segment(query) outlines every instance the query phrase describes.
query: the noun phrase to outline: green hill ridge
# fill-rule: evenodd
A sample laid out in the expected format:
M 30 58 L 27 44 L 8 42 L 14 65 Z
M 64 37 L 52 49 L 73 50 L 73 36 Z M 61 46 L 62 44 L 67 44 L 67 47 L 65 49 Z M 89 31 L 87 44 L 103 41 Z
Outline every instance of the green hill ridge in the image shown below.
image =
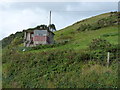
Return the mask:
M 12 34 L 8 37 L 4 38 L 2 41 L 3 48 L 2 53 L 2 63 L 3 67 L 2 74 L 3 88 L 115 88 L 119 87 L 118 84 L 118 72 L 117 74 L 118 66 L 118 41 L 118 30 L 119 16 L 120 14 L 117 12 L 109 12 L 111 13 L 107 13 L 96 16 L 80 21 L 77 22 L 72 25 L 55 32 L 55 44 L 51 45 L 42 45 L 35 47 L 29 47 L 27 48 L 23 46 L 23 37 L 24 33 L 22 32 L 17 32 L 16 34 Z M 108 67 L 106 62 L 107 60 L 107 53 L 110 52 L 110 63 Z M 26 49 L 25 53 L 21 50 Z

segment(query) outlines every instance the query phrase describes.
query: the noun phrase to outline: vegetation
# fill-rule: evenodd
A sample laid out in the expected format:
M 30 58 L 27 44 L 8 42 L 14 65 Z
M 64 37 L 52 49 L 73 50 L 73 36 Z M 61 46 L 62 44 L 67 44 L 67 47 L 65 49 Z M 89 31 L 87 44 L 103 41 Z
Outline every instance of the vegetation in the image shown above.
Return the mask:
M 112 13 L 108 13 L 96 16 L 76 23 L 61 30 L 55 32 L 55 44 L 53 45 L 42 45 L 35 47 L 28 47 L 30 48 L 23 47 L 23 41 L 22 43 L 23 35 L 23 31 L 18 34 L 14 34 L 2 40 L 4 42 L 3 53 L 2 57 L 3 57 L 2 63 L 3 65 L 3 73 L 2 71 L 3 77 L 2 76 L 3 81 L 3 87 L 6 88 L 118 88 L 118 72 L 117 74 L 118 68 L 118 49 L 119 51 L 118 44 L 118 25 L 115 24 L 116 22 L 114 24 L 110 24 L 106 26 L 101 26 L 101 28 L 93 29 L 90 28 L 91 25 L 98 24 L 98 22 L 102 22 L 99 20 L 103 20 L 105 19 L 115 21 L 118 14 L 117 12 L 110 12 Z M 110 63 L 109 67 L 106 67 L 107 53 L 108 52 L 110 52 Z M 83 25 L 83 28 L 79 26 Z M 110 15 L 111 17 L 113 19 L 110 19 Z M 82 29 L 85 28 L 86 28 L 87 25 L 87 29 Z M 80 30 L 77 28 L 81 28 Z
M 16 32 L 15 34 L 11 34 L 10 36 L 3 39 L 2 42 L 2 48 L 6 47 L 11 44 L 12 41 L 16 38 L 20 40 L 21 41 L 17 42 L 19 44 L 24 42 L 22 42 L 23 40 L 23 36 L 24 36 L 23 32 Z
M 118 25 L 120 17 L 120 14 L 116 12 L 111 12 L 110 16 L 100 19 L 96 22 L 91 24 L 81 24 L 79 28 L 76 30 L 80 31 L 84 31 L 93 30 L 97 30 L 101 28 L 106 27 L 113 25 Z

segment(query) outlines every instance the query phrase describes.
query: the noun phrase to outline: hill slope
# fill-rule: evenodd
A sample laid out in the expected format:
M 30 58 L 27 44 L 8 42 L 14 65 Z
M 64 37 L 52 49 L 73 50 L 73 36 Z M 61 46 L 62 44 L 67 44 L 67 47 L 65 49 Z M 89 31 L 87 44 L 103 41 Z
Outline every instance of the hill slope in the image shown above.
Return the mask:
M 15 88 L 19 87 L 26 88 L 114 88 L 118 87 L 117 84 L 118 77 L 117 76 L 117 59 L 118 29 L 118 13 L 116 12 L 112 12 L 93 17 L 76 23 L 61 30 L 55 32 L 55 39 L 56 43 L 53 45 L 47 45 L 39 46 L 31 48 L 26 48 L 26 52 L 22 52 L 23 48 L 24 49 L 22 40 L 23 38 L 23 32 L 19 32 L 6 38 L 2 41 L 4 45 L 3 50 L 3 61 L 2 59 L 3 67 L 3 87 Z M 110 60 L 110 64 L 108 68 L 106 66 L 106 60 L 107 52 L 109 51 L 111 55 Z

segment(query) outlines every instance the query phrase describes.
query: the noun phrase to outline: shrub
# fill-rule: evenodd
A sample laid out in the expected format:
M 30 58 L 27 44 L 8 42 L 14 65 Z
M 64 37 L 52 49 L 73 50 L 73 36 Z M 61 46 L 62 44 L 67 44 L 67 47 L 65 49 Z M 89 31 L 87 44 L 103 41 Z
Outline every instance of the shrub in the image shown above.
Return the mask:
M 104 40 L 99 38 L 97 39 L 93 39 L 90 45 L 89 46 L 91 50 L 102 49 L 102 50 L 106 50 L 106 49 L 111 47 L 111 44 L 106 40 Z
M 81 31 L 86 31 L 90 30 L 92 26 L 89 24 L 81 24 L 79 28 L 76 30 Z
M 95 51 L 91 51 L 91 60 L 93 60 L 97 61 L 103 65 L 104 65 L 107 59 L 107 52 L 106 52 L 102 50 L 93 50 Z
M 105 37 L 116 36 L 118 36 L 118 33 L 106 33 L 108 34 L 104 34 L 101 36 Z
M 106 63 L 107 57 L 107 53 L 110 52 L 110 64 L 113 60 L 117 60 L 118 58 L 118 51 L 120 48 L 118 48 L 118 45 L 113 45 L 108 42 L 108 41 L 98 38 L 100 39 L 93 39 L 93 40 L 90 45 L 89 48 L 90 46 L 91 54 L 91 59 L 93 60 L 97 60 L 102 64 L 104 65 Z

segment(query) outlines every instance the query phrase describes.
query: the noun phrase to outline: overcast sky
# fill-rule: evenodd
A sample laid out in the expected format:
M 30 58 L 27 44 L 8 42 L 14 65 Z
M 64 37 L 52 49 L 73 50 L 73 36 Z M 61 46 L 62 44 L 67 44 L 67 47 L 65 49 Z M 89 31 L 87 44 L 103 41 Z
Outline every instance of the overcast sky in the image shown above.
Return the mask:
M 53 22 L 56 26 L 57 30 L 59 30 L 76 22 L 86 18 L 104 13 L 106 13 L 112 11 L 118 11 L 118 3 L 116 2 L 80 2 L 60 2 L 24 2 L 9 2 L 5 3 L 0 3 L 0 40 L 5 37 L 10 35 L 10 34 L 14 33 L 18 31 L 22 31 L 24 29 L 35 27 L 38 25 L 44 24 L 48 25 L 49 23 L 49 12 L 51 9 L 52 13 L 52 24 Z

